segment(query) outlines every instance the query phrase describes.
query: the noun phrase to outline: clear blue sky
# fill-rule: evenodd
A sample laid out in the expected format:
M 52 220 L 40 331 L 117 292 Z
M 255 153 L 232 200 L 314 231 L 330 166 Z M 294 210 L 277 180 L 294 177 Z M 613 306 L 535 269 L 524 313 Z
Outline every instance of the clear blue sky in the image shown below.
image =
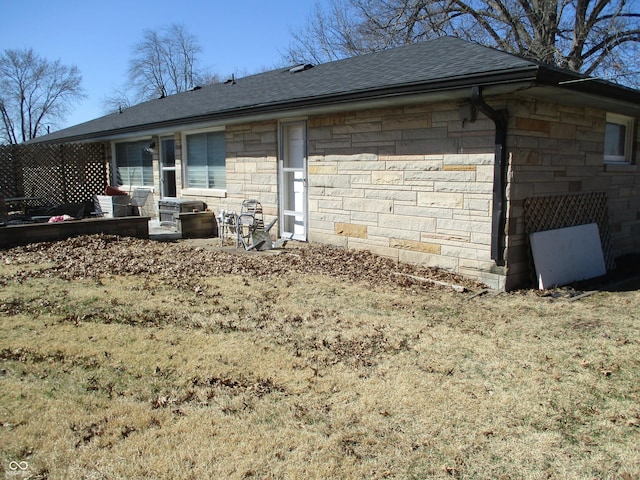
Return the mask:
M 184 24 L 189 32 L 196 36 L 203 49 L 201 60 L 203 66 L 224 78 L 234 73 L 248 74 L 281 65 L 283 53 L 291 42 L 291 31 L 305 25 L 316 4 L 315 0 L 124 0 L 0 0 L 0 16 L 2 23 L 0 30 L 0 50 L 32 48 L 37 54 L 49 60 L 61 60 L 64 65 L 77 65 L 82 75 L 82 82 L 87 98 L 77 105 L 61 127 L 77 124 L 103 115 L 102 100 L 117 87 L 124 84 L 133 45 L 141 40 L 144 29 L 157 29 L 175 23 Z

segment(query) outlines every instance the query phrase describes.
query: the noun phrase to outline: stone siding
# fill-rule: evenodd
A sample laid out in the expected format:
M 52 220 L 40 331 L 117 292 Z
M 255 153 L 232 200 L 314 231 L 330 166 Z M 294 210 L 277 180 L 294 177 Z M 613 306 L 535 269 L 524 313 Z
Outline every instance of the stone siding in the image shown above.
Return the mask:
M 227 174 L 227 184 L 226 195 L 208 195 L 206 191 L 192 193 L 179 189 L 181 197 L 198 199 L 206 202 L 207 206 L 217 214 L 221 210 L 240 212 L 242 200 L 255 198 L 261 202 L 265 216 L 267 222 L 278 215 L 278 201 L 277 152 L 278 124 L 275 120 L 227 127 L 225 131 L 227 154 L 226 170 Z M 176 170 L 182 173 L 182 139 L 176 136 Z M 177 184 L 182 185 L 182 179 L 178 176 Z
M 637 189 L 640 173 L 635 165 L 606 165 L 603 156 L 606 111 L 554 104 L 523 96 L 509 99 L 490 99 L 494 108 L 506 107 L 509 114 L 507 148 L 508 161 L 506 267 L 499 266 L 490 258 L 494 155 L 494 123 L 480 114 L 474 123 L 461 121 L 458 105 L 450 103 L 415 105 L 308 117 L 307 123 L 308 167 L 309 240 L 357 249 L 367 249 L 398 261 L 444 268 L 484 282 L 493 288 L 510 289 L 530 285 L 531 263 L 524 225 L 524 202 L 528 197 L 603 191 L 608 194 L 610 227 L 615 256 L 640 251 L 640 200 Z M 216 214 L 222 209 L 239 211 L 243 199 L 256 198 L 262 203 L 267 222 L 278 216 L 278 122 L 274 120 L 226 126 L 227 157 L 227 192 L 182 191 L 182 135 L 176 134 L 176 167 L 178 196 L 203 200 Z
M 628 165 L 613 165 L 604 163 L 604 143 L 606 111 L 590 108 L 560 105 L 524 97 L 508 101 L 509 116 L 508 149 L 510 153 L 509 221 L 508 254 L 509 269 L 506 284 L 507 289 L 529 285 L 531 263 L 524 221 L 524 202 L 526 198 L 592 192 L 606 192 L 608 200 L 608 214 L 614 257 L 640 251 L 640 198 L 638 190 L 640 175 L 636 164 Z M 636 138 L 634 160 L 638 158 Z
M 440 267 L 461 273 L 499 287 L 500 277 L 490 256 L 491 213 L 494 152 L 492 123 L 484 118 L 463 126 L 456 104 L 418 105 L 392 109 L 372 110 L 310 118 L 308 122 L 309 168 L 310 240 L 358 249 L 366 249 L 398 261 Z

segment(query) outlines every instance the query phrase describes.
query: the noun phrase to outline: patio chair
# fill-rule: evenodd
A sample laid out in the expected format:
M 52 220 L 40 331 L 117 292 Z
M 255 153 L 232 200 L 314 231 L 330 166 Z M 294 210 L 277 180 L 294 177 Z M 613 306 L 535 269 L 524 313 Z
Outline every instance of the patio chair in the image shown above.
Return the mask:
M 241 215 L 244 214 L 252 215 L 255 218 L 256 228 L 262 229 L 264 226 L 264 222 L 263 211 L 261 203 L 258 200 L 252 199 L 242 201 Z
M 131 194 L 131 199 L 129 205 L 134 208 L 132 210 L 136 212 L 135 215 L 140 216 L 150 216 L 147 208 L 146 204 L 150 196 L 152 196 L 152 189 L 136 188 Z
M 242 213 L 236 217 L 236 221 L 235 225 L 237 237 L 236 247 L 239 247 L 241 243 L 245 250 L 259 249 L 265 243 L 263 239 L 257 244 L 254 239 L 254 235 L 258 228 L 258 224 L 255 216 L 249 213 Z
M 253 199 L 249 199 L 242 202 L 241 213 L 236 217 L 237 247 L 241 243 L 246 250 L 259 249 L 265 243 L 264 239 L 260 239 L 256 242 L 254 238 L 256 232 L 261 230 L 264 226 L 263 212 L 261 203 L 257 200 Z
M 245 250 L 268 250 L 284 246 L 289 239 L 282 239 L 273 244 L 270 235 L 270 229 L 276 224 L 277 219 L 272 220 L 265 228 L 262 206 L 259 201 L 253 199 L 243 201 L 241 214 L 236 217 L 235 225 L 237 236 L 236 247 L 242 244 Z

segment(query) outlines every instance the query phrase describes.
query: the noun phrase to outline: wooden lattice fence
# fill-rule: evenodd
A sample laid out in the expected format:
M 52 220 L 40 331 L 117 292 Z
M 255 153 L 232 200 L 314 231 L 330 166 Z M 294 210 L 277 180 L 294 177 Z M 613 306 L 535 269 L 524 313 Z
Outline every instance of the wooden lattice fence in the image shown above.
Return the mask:
M 35 197 L 45 199 L 48 205 L 59 205 L 91 202 L 95 194 L 102 194 L 107 184 L 107 168 L 103 144 L 96 144 L 14 145 L 0 146 L 0 197 Z
M 544 197 L 529 198 L 525 200 L 524 205 L 526 229 L 527 235 L 531 233 L 592 223 L 596 223 L 598 227 L 606 266 L 608 270 L 614 270 L 615 264 L 609 227 L 607 197 L 604 192 L 594 192 L 592 193 L 585 193 Z

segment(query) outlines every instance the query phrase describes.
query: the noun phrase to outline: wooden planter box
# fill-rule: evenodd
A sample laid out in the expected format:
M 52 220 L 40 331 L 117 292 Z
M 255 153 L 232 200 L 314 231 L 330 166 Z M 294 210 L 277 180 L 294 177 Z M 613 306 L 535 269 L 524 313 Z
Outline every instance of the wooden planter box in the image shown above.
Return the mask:
M 176 225 L 178 230 L 181 234 L 181 238 L 208 238 L 217 236 L 217 223 L 213 212 L 209 211 L 203 211 L 201 212 L 189 212 L 177 214 L 177 218 Z
M 10 248 L 15 246 L 26 245 L 31 243 L 57 241 L 76 236 L 96 234 L 104 234 L 144 238 L 149 238 L 149 217 L 124 217 L 120 218 L 94 218 L 53 223 L 41 223 L 5 226 L 0 228 L 0 248 Z

